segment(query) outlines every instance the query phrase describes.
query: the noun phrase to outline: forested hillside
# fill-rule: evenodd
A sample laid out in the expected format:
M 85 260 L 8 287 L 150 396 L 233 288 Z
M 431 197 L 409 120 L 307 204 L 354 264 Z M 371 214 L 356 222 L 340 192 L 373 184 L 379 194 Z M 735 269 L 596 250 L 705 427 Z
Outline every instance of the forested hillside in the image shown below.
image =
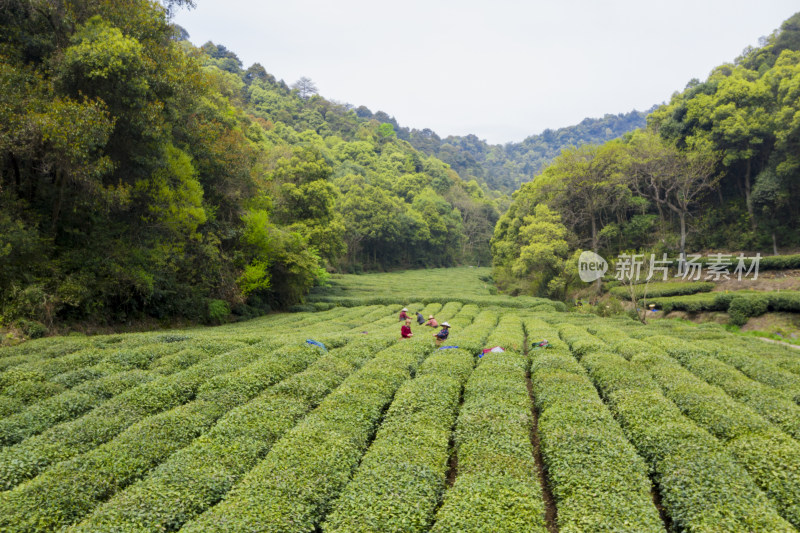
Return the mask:
M 649 115 L 647 127 L 618 140 L 566 150 L 534 182 L 524 184 L 496 228 L 493 243 L 495 275 L 506 288 L 529 293 L 562 296 L 576 274 L 574 250 L 583 247 L 612 256 L 624 250 L 647 250 L 658 254 L 700 253 L 706 250 L 750 251 L 775 254 L 800 247 L 800 32 L 800 12 L 789 19 L 757 48 L 748 48 L 736 61 L 716 67 L 706 81 L 692 80 L 685 89 Z
M 587 118 L 577 125 L 556 129 L 547 129 L 542 133 L 528 137 L 520 143 L 508 143 L 504 145 L 490 145 L 474 135 L 463 136 L 449 136 L 443 139 L 430 130 L 410 130 L 409 141 L 414 147 L 426 153 L 434 155 L 447 163 L 465 179 L 473 179 L 486 184 L 489 188 L 509 194 L 519 188 L 523 183 L 531 181 L 566 148 L 588 144 L 600 144 L 622 136 L 631 131 L 644 126 L 648 112 L 634 111 L 616 115 L 607 114 L 601 119 Z
M 46 3 L 8 0 L 0 11 L 0 321 L 34 327 L 72 320 L 125 321 L 141 317 L 179 317 L 216 322 L 232 313 L 244 316 L 296 304 L 329 273 L 489 263 L 491 232 L 497 279 L 526 292 L 562 297 L 571 280 L 566 261 L 579 245 L 606 252 L 655 246 L 664 251 L 705 248 L 776 250 L 800 245 L 798 233 L 798 107 L 798 16 L 789 20 L 759 47 L 716 69 L 705 82 L 696 81 L 649 115 L 647 129 L 628 133 L 643 124 L 644 112 L 613 115 L 531 137 L 520 143 L 492 147 L 474 136 L 441 138 L 432 131 L 403 128 L 389 114 L 324 99 L 307 77 L 288 85 L 258 63 L 245 67 L 233 51 L 211 41 L 197 49 L 169 19 L 169 10 L 192 2 L 175 0 L 164 5 L 150 0 L 60 0 Z M 507 194 L 523 184 L 508 212 Z
M 374 113 L 363 105 L 354 110 L 359 117 L 391 124 L 400 139 L 406 140 L 419 151 L 434 156 L 450 165 L 464 179 L 477 181 L 490 190 L 509 195 L 524 183 L 532 180 L 565 148 L 587 144 L 600 144 L 645 126 L 647 114 L 656 108 L 656 105 L 647 112 L 635 111 L 615 115 L 607 114 L 601 119 L 585 118 L 580 124 L 553 130 L 548 128 L 540 134 L 529 136 L 521 142 L 502 145 L 491 145 L 474 135 L 441 137 L 429 128 L 419 130 L 399 125 L 395 118 L 382 111 Z
M 118 321 L 145 316 L 218 320 L 232 311 L 242 314 L 294 304 L 331 269 L 348 271 L 403 266 L 446 266 L 461 262 L 488 263 L 488 242 L 499 212 L 477 183 L 464 180 L 446 164 L 399 139 L 391 124 L 360 116 L 350 107 L 319 97 L 312 81 L 304 79 L 289 87 L 257 64 L 245 69 L 234 53 L 211 42 L 196 50 L 170 22 L 164 7 L 152 1 L 62 0 L 47 3 L 11 0 L 0 11 L 0 314 L 5 322 L 34 320 L 45 323 L 84 318 Z

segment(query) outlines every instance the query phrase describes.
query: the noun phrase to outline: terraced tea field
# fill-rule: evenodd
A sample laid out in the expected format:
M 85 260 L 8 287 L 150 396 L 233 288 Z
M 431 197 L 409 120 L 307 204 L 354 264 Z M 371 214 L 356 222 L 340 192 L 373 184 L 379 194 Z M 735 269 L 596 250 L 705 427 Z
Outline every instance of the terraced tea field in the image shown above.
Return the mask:
M 413 273 L 343 277 L 315 297 L 315 309 L 345 303 L 324 311 L 280 314 L 222 327 L 141 334 L 40 339 L 0 352 L 0 531 L 143 532 L 601 532 L 791 532 L 800 529 L 800 358 L 797 351 L 729 333 L 719 327 L 662 320 L 653 325 L 558 311 L 560 306 L 537 300 L 491 296 L 479 269 Z M 397 313 L 404 306 L 453 325 L 445 350 L 434 346 L 431 327 L 413 326 L 414 338 L 400 340 Z M 506 350 L 478 355 L 493 345 Z M 324 344 L 326 350 L 306 342 L 309 338 Z M 535 346 L 547 338 L 549 348 Z

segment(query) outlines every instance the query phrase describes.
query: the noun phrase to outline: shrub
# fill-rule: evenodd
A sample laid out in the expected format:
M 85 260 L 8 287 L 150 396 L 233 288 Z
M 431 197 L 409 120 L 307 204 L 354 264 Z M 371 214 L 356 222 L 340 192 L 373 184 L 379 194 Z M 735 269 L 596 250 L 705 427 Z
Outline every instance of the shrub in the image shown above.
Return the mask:
M 680 410 L 662 394 L 661 389 L 650 376 L 646 366 L 629 362 L 618 355 L 597 351 L 584 355 L 581 361 L 589 371 L 590 376 L 611 406 L 631 441 L 653 470 L 661 490 L 662 502 L 677 529 L 692 531 L 793 531 L 791 525 L 781 518 L 745 470 L 717 440 L 682 414 Z M 570 332 L 573 337 L 578 337 L 577 332 Z
M 688 417 L 718 438 L 728 450 L 748 471 L 756 483 L 775 504 L 781 514 L 796 526 L 800 524 L 800 509 L 796 502 L 796 495 L 800 493 L 800 444 L 770 424 L 755 412 L 735 401 L 722 391 L 694 375 L 669 356 L 651 351 L 633 357 L 633 362 L 642 365 L 662 388 L 666 397 L 675 403 Z
M 206 322 L 212 324 L 220 324 L 224 322 L 231 313 L 229 304 L 223 300 L 215 299 L 208 299 L 206 302 Z
M 407 380 L 432 349 L 428 340 L 414 337 L 385 350 L 351 376 L 310 415 L 283 437 L 257 466 L 249 472 L 225 500 L 197 519 L 184 525 L 183 531 L 190 532 L 221 529 L 222 523 L 226 529 L 252 529 L 267 523 L 272 531 L 312 531 L 320 526 L 327 504 L 337 496 L 347 482 L 365 450 L 384 410 L 402 383 Z
M 40 322 L 34 320 L 20 319 L 13 324 L 18 328 L 29 338 L 34 339 L 44 337 L 49 331 L 47 327 Z
M 464 392 L 464 402 L 458 418 L 455 436 L 458 461 L 458 475 L 452 488 L 446 492 L 431 532 L 436 533 L 474 531 L 486 531 L 489 523 L 493 532 L 546 531 L 540 481 L 537 476 L 529 434 L 531 427 L 530 401 L 526 387 L 526 358 L 512 350 L 484 357 L 467 382 Z
M 290 307 L 288 311 L 293 313 L 308 312 L 313 312 L 317 311 L 316 307 L 312 304 L 297 304 Z
M 769 301 L 766 296 L 755 295 L 732 298 L 728 307 L 728 313 L 732 324 L 741 326 L 745 324 L 749 318 L 759 316 L 767 311 Z
M 249 346 L 236 352 L 237 357 L 222 354 L 179 373 L 152 381 L 129 390 L 107 402 L 86 416 L 70 422 L 53 427 L 16 445 L 0 451 L 0 488 L 7 490 L 34 476 L 52 464 L 85 452 L 113 438 L 131 425 L 149 416 L 175 407 L 192 399 L 200 386 L 212 377 L 232 371 L 253 361 L 264 353 L 256 347 Z
M 800 439 L 800 406 L 793 402 L 790 395 L 752 380 L 738 370 L 717 359 L 701 348 L 678 338 L 666 336 L 653 336 L 648 341 L 654 346 L 660 348 L 673 357 L 694 374 L 719 387 L 735 399 L 747 405 L 796 439 Z
M 12 524 L 21 529 L 54 529 L 75 522 L 104 499 L 133 482 L 173 453 L 185 446 L 211 426 L 218 418 L 237 405 L 247 402 L 268 386 L 306 367 L 321 355 L 319 350 L 303 346 L 275 350 L 236 370 L 216 374 L 198 387 L 196 399 L 188 403 L 143 419 L 130 427 L 113 440 L 69 461 L 62 462 L 30 481 L 9 492 L 0 504 L 0 527 Z
M 655 282 L 657 283 L 641 284 L 635 285 L 635 296 L 637 300 L 645 297 L 645 287 L 647 290 L 646 298 L 652 298 L 685 295 L 712 291 L 715 286 L 714 282 Z M 628 286 L 616 286 L 608 291 L 615 297 L 626 300 L 630 300 L 630 291 Z
M 391 405 L 376 437 L 355 474 L 335 503 L 323 529 L 329 532 L 382 531 L 426 532 L 430 526 L 444 486 L 448 460 L 450 431 L 456 416 L 461 388 L 471 371 L 474 363 L 474 355 L 463 350 L 448 350 L 434 354 L 423 363 L 416 378 L 403 384 Z
M 663 531 L 663 525 L 651 498 L 647 466 L 627 439 L 583 369 L 560 340 L 552 327 L 538 319 L 524 321 L 529 337 L 554 339 L 549 349 L 533 354 L 531 379 L 536 406 L 540 413 L 538 428 L 543 458 L 558 511 L 558 522 L 561 531 L 614 531 L 623 523 L 628 530 L 640 532 Z

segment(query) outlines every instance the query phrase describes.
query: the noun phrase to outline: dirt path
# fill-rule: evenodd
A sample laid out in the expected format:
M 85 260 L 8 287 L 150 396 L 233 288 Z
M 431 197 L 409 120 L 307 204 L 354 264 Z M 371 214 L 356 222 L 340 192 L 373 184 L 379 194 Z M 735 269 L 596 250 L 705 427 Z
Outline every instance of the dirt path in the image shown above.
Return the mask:
M 793 344 L 781 341 L 779 341 L 763 337 L 759 337 L 757 336 L 756 338 L 763 341 L 771 343 L 785 346 L 799 350 L 800 350 L 800 345 Z
M 545 507 L 545 525 L 549 533 L 558 533 L 557 518 L 557 510 L 554 498 L 550 489 L 542 457 L 540 442 L 538 431 L 538 413 L 535 408 L 532 384 L 529 370 L 526 374 L 526 383 L 529 396 L 532 416 L 532 424 L 530 434 L 530 438 L 533 448 L 533 453 L 538 472 L 542 490 L 542 495 Z M 527 332 L 524 341 L 524 352 L 526 356 L 529 354 L 528 345 Z

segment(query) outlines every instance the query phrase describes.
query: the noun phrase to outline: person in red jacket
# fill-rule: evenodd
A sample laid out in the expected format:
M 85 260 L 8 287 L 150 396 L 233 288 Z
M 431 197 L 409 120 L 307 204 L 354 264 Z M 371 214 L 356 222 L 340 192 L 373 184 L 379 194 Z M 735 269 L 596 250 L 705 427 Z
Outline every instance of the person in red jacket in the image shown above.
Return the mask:
M 410 328 L 411 320 L 409 317 L 401 328 L 401 338 L 411 338 L 413 335 Z

